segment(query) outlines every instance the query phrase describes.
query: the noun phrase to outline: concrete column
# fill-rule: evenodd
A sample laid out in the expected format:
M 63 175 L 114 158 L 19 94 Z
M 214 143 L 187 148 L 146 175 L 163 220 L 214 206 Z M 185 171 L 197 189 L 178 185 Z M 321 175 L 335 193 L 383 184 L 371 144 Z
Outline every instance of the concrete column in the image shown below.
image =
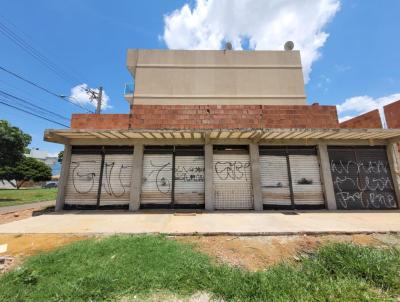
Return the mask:
M 134 150 L 132 168 L 132 172 L 130 192 L 130 196 L 129 211 L 137 211 L 140 207 L 141 189 L 142 185 L 143 163 L 143 152 L 144 148 L 143 144 L 134 144 Z
M 325 144 L 318 144 L 318 153 L 320 165 L 321 175 L 323 185 L 324 193 L 325 191 L 326 205 L 328 210 L 336 210 L 337 208 L 336 200 L 335 195 L 332 177 L 328 152 L 327 145 Z
M 205 144 L 204 149 L 205 173 L 205 209 L 208 211 L 212 211 L 215 209 L 214 196 L 213 170 L 213 145 L 211 144 Z
M 249 151 L 251 168 L 252 184 L 253 194 L 254 206 L 254 210 L 257 211 L 262 211 L 263 209 L 263 205 L 261 185 L 260 165 L 259 154 L 259 148 L 258 144 L 253 143 L 249 143 Z
M 70 166 L 71 160 L 71 149 L 72 149 L 71 145 L 66 145 L 65 144 L 63 157 L 61 170 L 60 174 L 60 178 L 58 184 L 58 189 L 56 203 L 55 207 L 55 211 L 59 211 L 63 210 L 65 202 L 66 187 L 68 180 Z
M 387 155 L 391 173 L 394 185 L 395 193 L 398 207 L 400 207 L 400 160 L 398 150 L 398 145 L 395 143 L 390 143 L 387 147 Z

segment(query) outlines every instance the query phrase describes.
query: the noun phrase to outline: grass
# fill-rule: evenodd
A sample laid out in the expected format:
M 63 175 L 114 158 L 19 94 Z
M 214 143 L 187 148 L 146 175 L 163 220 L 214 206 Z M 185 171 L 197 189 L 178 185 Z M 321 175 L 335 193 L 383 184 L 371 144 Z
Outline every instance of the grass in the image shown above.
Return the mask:
M 40 188 L 38 189 L 18 189 L 20 190 L 12 189 L 0 189 L 0 207 L 9 206 L 19 205 L 24 204 L 35 202 L 55 200 L 57 192 L 57 188 L 45 189 Z
M 21 268 L 8 273 L 0 278 L 0 301 L 126 301 L 142 299 L 158 292 L 167 292 L 180 296 L 187 296 L 197 292 L 207 292 L 226 301 L 394 301 L 400 295 L 400 251 L 396 249 L 382 249 L 363 247 L 347 244 L 334 244 L 323 247 L 312 258 L 304 259 L 297 265 L 284 263 L 261 272 L 254 273 L 215 263 L 207 256 L 194 251 L 191 246 L 167 239 L 161 236 L 113 236 L 102 239 L 92 239 L 74 243 L 54 251 L 28 258 Z

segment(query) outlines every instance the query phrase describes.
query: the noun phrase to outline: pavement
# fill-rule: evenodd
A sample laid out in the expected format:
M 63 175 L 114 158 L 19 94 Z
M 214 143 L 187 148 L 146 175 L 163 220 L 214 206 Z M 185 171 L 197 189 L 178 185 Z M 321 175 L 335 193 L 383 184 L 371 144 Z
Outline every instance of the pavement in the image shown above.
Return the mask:
M 37 216 L 0 225 L 0 234 L 30 234 L 34 233 L 73 234 L 138 234 L 161 233 L 177 235 L 199 234 L 212 235 L 230 234 L 235 235 L 287 235 L 303 233 L 308 234 L 336 234 L 400 232 L 400 211 L 370 212 L 346 212 L 334 211 L 304 212 L 248 212 L 210 212 L 190 213 L 152 212 L 139 211 L 135 213 L 126 211 L 65 211 Z
M 52 201 L 34 202 L 35 203 L 23 204 L 19 205 L 11 206 L 0 207 L 0 214 L 4 214 L 18 211 L 22 210 L 31 209 L 39 209 L 48 207 L 53 206 L 55 206 L 55 202 L 54 200 Z

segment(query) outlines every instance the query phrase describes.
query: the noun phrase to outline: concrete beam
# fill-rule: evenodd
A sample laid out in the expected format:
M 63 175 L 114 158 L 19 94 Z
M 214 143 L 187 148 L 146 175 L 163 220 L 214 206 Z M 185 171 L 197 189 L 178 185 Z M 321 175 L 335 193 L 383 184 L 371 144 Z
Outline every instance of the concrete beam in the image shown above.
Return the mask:
M 259 148 L 257 144 L 253 143 L 249 144 L 249 151 L 251 168 L 252 182 L 253 194 L 254 206 L 254 210 L 257 211 L 262 211 L 263 209 L 263 205 L 261 185 L 260 165 L 259 154 Z
M 321 176 L 323 184 L 323 190 L 324 188 L 326 206 L 328 210 L 336 210 L 337 207 L 333 184 L 329 158 L 327 146 L 326 144 L 318 144 L 318 153 L 320 165 Z
M 392 177 L 393 180 L 395 193 L 398 207 L 400 207 L 400 162 L 397 143 L 390 143 L 387 147 L 387 155 L 390 168 Z
M 71 145 L 65 145 L 60 175 L 60 178 L 58 184 L 58 189 L 56 203 L 55 207 L 55 211 L 59 211 L 63 210 L 65 202 L 66 188 L 66 187 L 68 180 L 70 167 L 71 159 L 71 153 L 72 149 Z
M 214 193 L 213 172 L 213 145 L 209 144 L 205 144 L 204 148 L 205 180 L 205 209 L 209 211 L 213 211 L 215 208 Z
M 144 148 L 143 144 L 134 144 L 134 150 L 132 167 L 132 171 L 130 195 L 129 210 L 132 211 L 136 211 L 140 208 L 141 190 L 142 184 L 143 162 L 143 152 Z

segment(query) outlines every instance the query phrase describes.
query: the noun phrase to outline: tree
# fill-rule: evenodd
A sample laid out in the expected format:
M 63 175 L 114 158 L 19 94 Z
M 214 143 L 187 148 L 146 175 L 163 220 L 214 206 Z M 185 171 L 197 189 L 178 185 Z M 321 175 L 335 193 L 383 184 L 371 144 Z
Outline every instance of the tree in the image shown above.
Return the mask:
M 8 122 L 4 120 L 0 120 L 0 168 L 6 166 L 12 166 L 22 159 L 26 147 L 30 144 L 31 140 L 31 136 L 25 133 L 17 127 L 12 127 Z
M 13 167 L 7 166 L 0 168 L 0 179 L 5 180 L 12 184 L 10 180 L 16 180 L 17 185 L 16 186 L 18 190 L 26 181 L 32 180 L 36 182 L 39 181 L 44 181 L 51 180 L 52 173 L 51 172 L 51 168 L 44 163 L 36 159 L 28 157 L 24 157 Z
M 62 163 L 63 157 L 63 155 L 64 151 L 60 151 L 58 154 L 58 162 L 61 163 Z

